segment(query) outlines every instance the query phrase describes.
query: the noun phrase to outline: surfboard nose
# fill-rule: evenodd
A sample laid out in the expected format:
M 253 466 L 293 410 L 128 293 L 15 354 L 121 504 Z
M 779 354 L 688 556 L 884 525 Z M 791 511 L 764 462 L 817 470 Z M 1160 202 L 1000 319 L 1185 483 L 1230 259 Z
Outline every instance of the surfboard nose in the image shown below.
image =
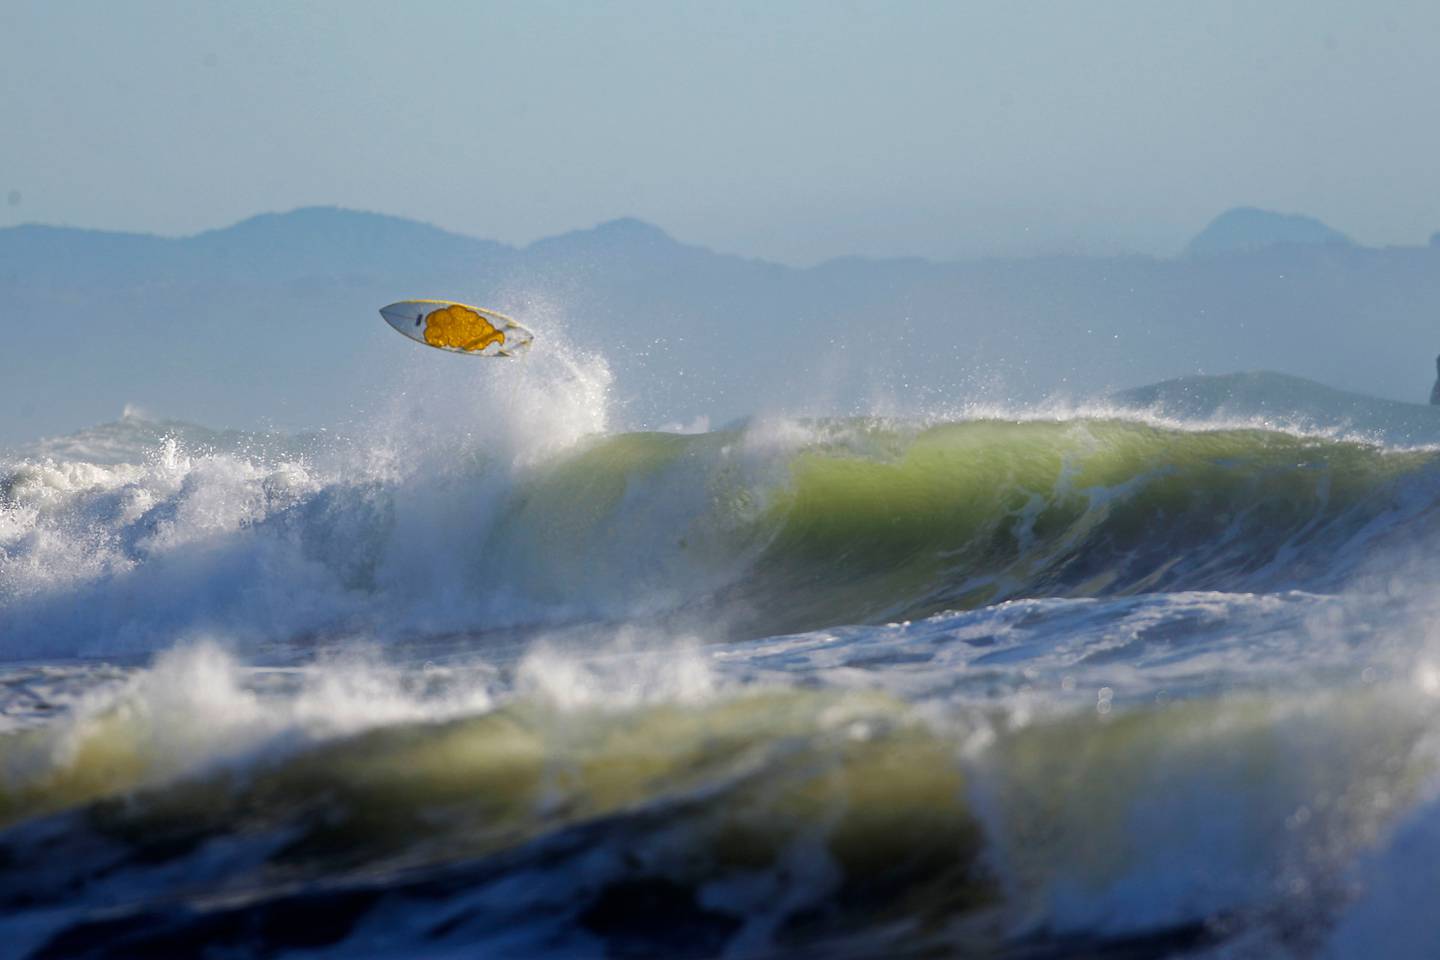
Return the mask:
M 424 311 L 414 304 L 402 301 L 382 307 L 379 312 L 383 319 L 390 325 L 398 331 L 409 335 L 411 330 L 424 326 Z

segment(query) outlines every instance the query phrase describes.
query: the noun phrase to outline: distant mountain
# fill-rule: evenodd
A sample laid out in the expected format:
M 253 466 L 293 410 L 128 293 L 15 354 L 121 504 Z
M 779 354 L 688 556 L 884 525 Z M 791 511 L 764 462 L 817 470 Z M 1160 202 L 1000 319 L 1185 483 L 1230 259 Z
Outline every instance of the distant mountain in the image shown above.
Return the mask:
M 228 227 L 177 241 L 201 257 L 232 272 L 246 270 L 269 276 L 376 275 L 408 270 L 431 272 L 493 262 L 513 255 L 513 249 L 502 244 L 448 232 L 430 225 L 391 216 L 326 207 L 312 207 L 281 214 L 261 214 Z
M 0 230 L 0 279 L 32 284 L 47 282 L 70 287 L 95 283 L 137 283 L 184 278 L 192 282 L 230 282 L 249 277 L 278 282 L 303 277 L 391 274 L 396 272 L 447 273 L 473 264 L 492 263 L 514 254 L 513 249 L 497 243 L 454 234 L 429 225 L 391 216 L 325 207 L 311 207 L 280 214 L 263 214 L 220 229 L 180 239 L 29 224 Z
M 621 218 L 602 223 L 591 229 L 579 230 L 537 241 L 527 248 L 530 253 L 549 258 L 599 254 L 627 256 L 656 253 L 672 254 L 682 249 L 702 251 L 699 247 L 684 247 L 658 227 L 633 218 Z
M 1337 389 L 1304 378 L 1264 371 L 1215 376 L 1194 376 L 1178 378 L 1117 393 L 1110 398 L 1118 405 L 1184 420 L 1241 421 L 1336 432 L 1370 438 L 1390 444 L 1413 445 L 1440 443 L 1440 407 L 1394 401 Z
M 1225 211 L 1189 242 L 1185 252 L 1189 257 L 1252 252 L 1277 244 L 1332 244 L 1351 245 L 1352 241 L 1343 234 L 1308 216 L 1277 213 L 1249 207 L 1241 207 Z
M 1214 258 L 1073 257 L 957 262 L 847 258 L 804 269 L 719 253 L 677 240 L 655 226 L 625 218 L 513 248 L 396 217 L 327 207 L 264 215 L 194 237 L 170 238 L 29 225 L 0 230 L 0 446 L 112 421 L 128 403 L 170 418 L 216 427 L 297 429 L 362 419 L 426 377 L 487 377 L 486 363 L 420 349 L 396 337 L 375 313 L 381 305 L 405 297 L 444 297 L 479 303 L 519 316 L 538 331 L 537 354 L 559 342 L 604 357 L 615 377 L 610 396 L 627 425 L 644 426 L 778 411 L 805 415 L 951 408 L 964 402 L 1025 403 L 1060 394 L 1080 400 L 1121 386 L 1215 370 L 1267 368 L 1398 399 L 1428 397 L 1440 341 L 1440 247 L 1385 248 L 1286 242 Z

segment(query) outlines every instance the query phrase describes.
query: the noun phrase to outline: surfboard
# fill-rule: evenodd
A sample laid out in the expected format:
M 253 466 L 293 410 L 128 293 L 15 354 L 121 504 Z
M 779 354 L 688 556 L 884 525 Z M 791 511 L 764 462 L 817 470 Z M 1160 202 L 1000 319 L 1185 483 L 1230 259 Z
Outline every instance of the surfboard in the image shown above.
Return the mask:
M 533 332 L 510 317 L 492 310 L 452 301 L 451 300 L 401 300 L 381 308 L 379 313 L 396 331 L 415 341 L 432 347 L 475 356 L 498 357 L 513 357 L 525 351 L 533 340 Z

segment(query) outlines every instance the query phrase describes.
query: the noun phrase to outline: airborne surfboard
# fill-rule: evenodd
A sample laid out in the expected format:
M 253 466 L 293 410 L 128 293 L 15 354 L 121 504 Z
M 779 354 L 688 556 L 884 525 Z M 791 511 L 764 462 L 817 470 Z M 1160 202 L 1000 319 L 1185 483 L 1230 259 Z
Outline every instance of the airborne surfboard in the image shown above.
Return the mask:
M 379 313 L 394 329 L 411 339 L 435 348 L 477 356 L 498 357 L 514 357 L 528 348 L 533 340 L 533 332 L 510 317 L 495 311 L 447 300 L 404 300 L 382 307 Z

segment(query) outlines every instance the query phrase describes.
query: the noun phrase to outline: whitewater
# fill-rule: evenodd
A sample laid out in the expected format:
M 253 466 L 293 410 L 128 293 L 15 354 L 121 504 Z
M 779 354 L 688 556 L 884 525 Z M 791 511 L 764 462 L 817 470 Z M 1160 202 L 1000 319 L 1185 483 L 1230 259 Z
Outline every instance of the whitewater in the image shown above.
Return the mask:
M 759 415 L 731 425 L 625 429 L 641 418 L 613 402 L 604 358 L 540 345 L 523 365 L 405 364 L 355 421 L 315 433 L 235 432 L 135 415 L 0 454 L 0 934 L 13 956 L 1017 957 L 1432 957 L 1440 926 L 1428 903 L 1440 860 L 1440 448 L 1296 419 L 1202 418 L 1101 404 L 1021 410 L 964 403 L 882 415 Z

